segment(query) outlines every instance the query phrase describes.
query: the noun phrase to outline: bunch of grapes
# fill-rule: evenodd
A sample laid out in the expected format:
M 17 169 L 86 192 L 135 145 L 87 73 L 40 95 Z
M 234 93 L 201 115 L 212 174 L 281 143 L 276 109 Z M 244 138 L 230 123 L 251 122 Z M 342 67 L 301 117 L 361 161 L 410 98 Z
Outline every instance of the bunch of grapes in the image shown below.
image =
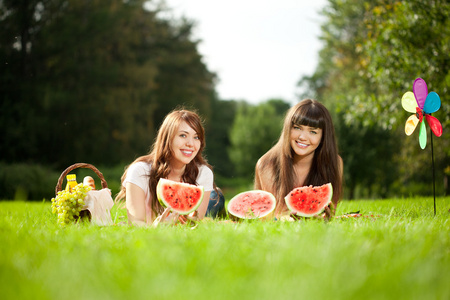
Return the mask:
M 91 190 L 91 187 L 80 183 L 73 188 L 72 191 L 64 190 L 58 192 L 56 197 L 51 199 L 52 203 L 52 213 L 57 214 L 58 216 L 58 223 L 63 226 L 68 224 L 75 220 L 75 218 L 79 216 L 82 209 L 85 204 L 84 199 L 88 191 Z

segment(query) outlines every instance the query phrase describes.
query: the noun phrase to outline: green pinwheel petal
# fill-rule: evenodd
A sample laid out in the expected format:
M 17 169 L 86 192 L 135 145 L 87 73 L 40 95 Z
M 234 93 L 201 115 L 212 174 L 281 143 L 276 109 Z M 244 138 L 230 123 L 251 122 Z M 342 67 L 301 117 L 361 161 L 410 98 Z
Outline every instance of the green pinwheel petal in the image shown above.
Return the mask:
M 427 135 L 426 130 L 425 123 L 423 120 L 420 124 L 419 141 L 420 147 L 423 149 L 425 149 L 427 141 Z

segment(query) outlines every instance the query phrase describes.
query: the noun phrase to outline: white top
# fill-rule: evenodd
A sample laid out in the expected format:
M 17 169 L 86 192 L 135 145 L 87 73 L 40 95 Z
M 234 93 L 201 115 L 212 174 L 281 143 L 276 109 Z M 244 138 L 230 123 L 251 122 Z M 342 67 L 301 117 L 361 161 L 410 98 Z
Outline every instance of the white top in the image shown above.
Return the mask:
M 142 189 L 145 193 L 147 204 L 150 199 L 149 182 L 149 176 L 151 168 L 151 164 L 144 162 L 138 162 L 131 165 L 128 169 L 126 178 L 123 182 L 123 186 L 125 186 L 127 182 L 132 183 L 136 185 Z M 199 167 L 199 173 L 196 180 L 198 186 L 203 186 L 205 192 L 213 190 L 213 183 L 214 179 L 212 170 L 204 164 Z

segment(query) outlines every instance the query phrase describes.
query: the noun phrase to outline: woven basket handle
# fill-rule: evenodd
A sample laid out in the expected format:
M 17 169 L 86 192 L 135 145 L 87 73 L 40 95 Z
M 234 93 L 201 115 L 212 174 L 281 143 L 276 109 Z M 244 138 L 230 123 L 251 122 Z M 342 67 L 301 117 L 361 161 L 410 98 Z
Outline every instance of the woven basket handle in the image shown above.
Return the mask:
M 97 168 L 90 164 L 86 163 L 77 163 L 70 166 L 66 169 L 63 172 L 60 176 L 57 183 L 55 190 L 55 194 L 56 196 L 58 192 L 62 190 L 62 184 L 65 177 L 68 173 L 77 168 L 87 168 L 92 170 L 97 174 L 101 181 L 102 187 L 103 188 L 108 188 L 107 183 L 103 175 Z

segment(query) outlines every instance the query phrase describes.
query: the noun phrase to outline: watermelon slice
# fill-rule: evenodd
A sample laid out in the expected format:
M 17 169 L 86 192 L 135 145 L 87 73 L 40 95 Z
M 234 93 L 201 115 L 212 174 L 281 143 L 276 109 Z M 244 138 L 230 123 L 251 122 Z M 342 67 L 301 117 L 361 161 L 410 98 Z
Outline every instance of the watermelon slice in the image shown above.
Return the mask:
M 157 185 L 157 195 L 158 199 L 162 205 L 166 207 L 170 207 L 172 211 L 184 215 L 188 214 L 194 211 L 198 208 L 201 203 L 203 199 L 204 191 L 203 186 L 198 186 L 185 183 L 177 182 L 162 178 L 161 178 Z
M 288 208 L 293 212 L 300 216 L 307 217 L 315 216 L 323 211 L 325 207 L 329 205 L 332 199 L 333 191 L 331 183 L 320 186 L 309 186 L 299 187 L 294 189 L 285 197 L 285 201 Z
M 232 198 L 229 202 L 227 208 L 228 212 L 232 215 L 239 218 L 244 219 L 251 219 L 262 218 L 270 214 L 275 208 L 276 204 L 276 200 L 274 196 L 270 193 L 265 191 L 259 190 L 253 190 L 240 193 Z

